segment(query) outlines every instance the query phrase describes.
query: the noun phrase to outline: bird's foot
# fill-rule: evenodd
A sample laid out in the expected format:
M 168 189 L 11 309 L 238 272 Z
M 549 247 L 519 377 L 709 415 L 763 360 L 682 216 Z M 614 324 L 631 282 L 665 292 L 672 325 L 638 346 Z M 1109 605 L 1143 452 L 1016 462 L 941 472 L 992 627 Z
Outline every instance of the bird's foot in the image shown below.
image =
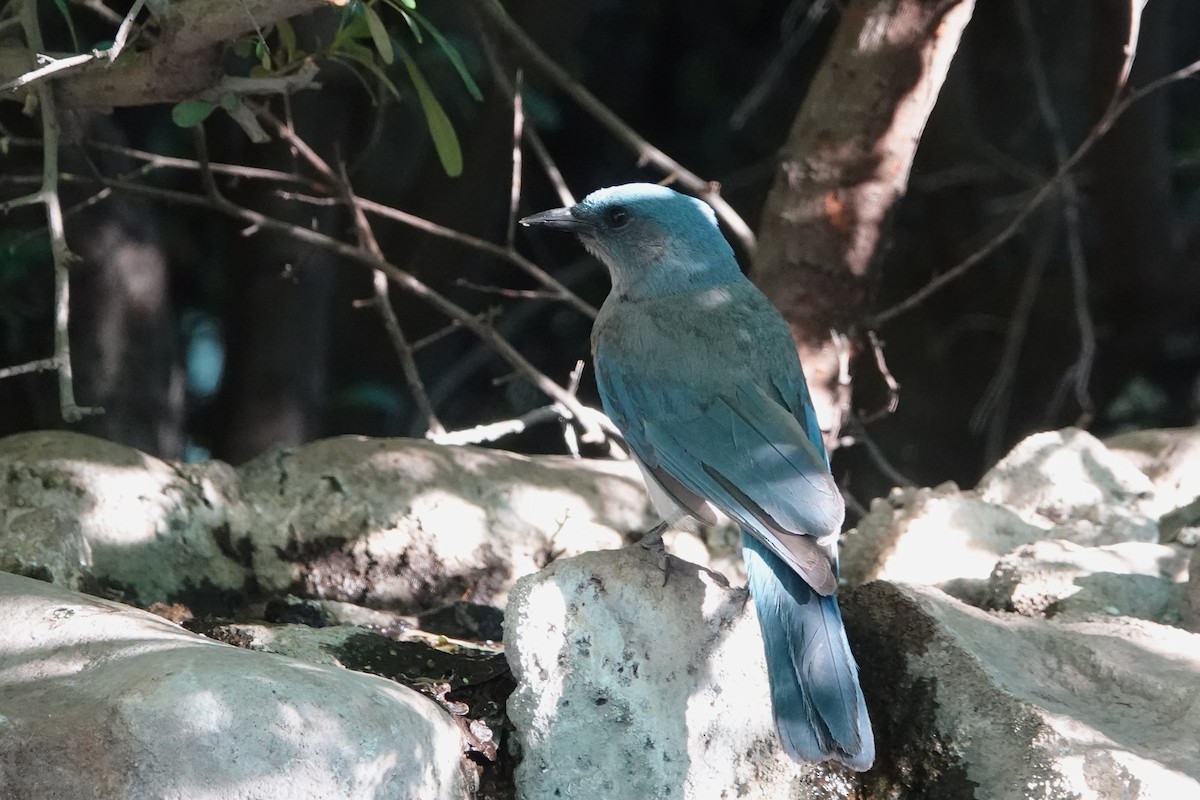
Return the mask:
M 669 562 L 662 535 L 668 528 L 668 523 L 664 521 L 648 531 L 640 538 L 638 544 L 655 555 L 659 569 L 663 572 L 663 585 L 666 585 L 669 575 Z

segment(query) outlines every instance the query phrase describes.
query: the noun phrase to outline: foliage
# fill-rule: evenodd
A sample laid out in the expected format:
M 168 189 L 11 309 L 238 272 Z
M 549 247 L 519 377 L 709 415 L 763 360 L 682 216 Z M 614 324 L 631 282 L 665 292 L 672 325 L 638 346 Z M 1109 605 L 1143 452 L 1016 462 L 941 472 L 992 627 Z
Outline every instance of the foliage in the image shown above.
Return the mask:
M 234 50 L 239 56 L 256 59 L 257 63 L 250 71 L 251 77 L 278 77 L 293 73 L 310 60 L 339 62 L 347 65 L 359 76 L 369 94 L 375 99 L 375 91 L 366 78 L 373 77 L 391 96 L 400 99 L 401 92 L 387 69 L 400 57 L 411 87 L 415 91 L 441 164 L 447 175 L 455 177 L 462 173 L 463 157 L 461 145 L 453 124 L 410 52 L 390 29 L 377 8 L 382 7 L 405 23 L 405 29 L 417 45 L 424 45 L 427 35 L 451 63 L 470 95 L 477 101 L 482 100 L 482 94 L 458 51 L 434 24 L 416 10 L 416 0 L 353 0 L 342 9 L 339 28 L 331 43 L 310 54 L 301 48 L 293 25 L 287 20 L 234 42 Z M 188 100 L 176 105 L 172 117 L 178 126 L 189 127 L 202 123 L 215 109 L 214 104 L 201 100 Z

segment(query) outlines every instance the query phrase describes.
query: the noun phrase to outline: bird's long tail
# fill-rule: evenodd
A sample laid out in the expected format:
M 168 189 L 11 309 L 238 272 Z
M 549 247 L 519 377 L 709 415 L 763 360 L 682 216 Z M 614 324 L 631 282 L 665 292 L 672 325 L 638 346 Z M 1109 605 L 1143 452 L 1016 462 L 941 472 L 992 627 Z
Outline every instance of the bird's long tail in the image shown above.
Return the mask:
M 785 563 L 749 533 L 743 532 L 743 550 L 750 586 L 762 630 L 776 726 L 785 749 L 793 759 L 808 761 L 837 760 L 858 771 L 868 770 L 874 760 L 875 746 L 856 666 L 848 644 L 836 597 L 818 595 Z

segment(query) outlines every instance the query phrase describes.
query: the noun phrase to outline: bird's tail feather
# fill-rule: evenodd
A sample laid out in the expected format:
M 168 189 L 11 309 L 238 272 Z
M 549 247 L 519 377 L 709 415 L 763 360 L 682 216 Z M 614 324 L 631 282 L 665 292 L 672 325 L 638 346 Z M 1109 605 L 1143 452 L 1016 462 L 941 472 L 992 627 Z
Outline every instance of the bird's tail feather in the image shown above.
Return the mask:
M 836 597 L 818 595 L 785 563 L 754 537 L 743 531 L 743 548 L 750 589 L 759 616 L 765 648 L 776 724 L 783 746 L 794 759 L 806 761 L 837 760 L 858 771 L 869 769 L 874 759 L 874 742 L 855 662 L 849 648 Z

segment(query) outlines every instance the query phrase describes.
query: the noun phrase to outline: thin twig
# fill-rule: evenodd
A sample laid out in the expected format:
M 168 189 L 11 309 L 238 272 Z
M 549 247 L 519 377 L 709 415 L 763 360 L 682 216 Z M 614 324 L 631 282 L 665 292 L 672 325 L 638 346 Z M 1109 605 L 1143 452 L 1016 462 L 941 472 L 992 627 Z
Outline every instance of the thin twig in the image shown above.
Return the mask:
M 509 298 L 551 300 L 557 299 L 558 295 L 540 290 L 522 290 L 486 285 L 476 283 L 464 278 L 457 278 L 454 285 L 483 293 Z
M 487 324 L 443 296 L 409 273 L 389 262 L 381 260 L 359 247 L 351 245 L 319 232 L 285 222 L 237 205 L 223 198 L 218 200 L 189 193 L 105 178 L 102 183 L 112 188 L 161 201 L 214 210 L 246 224 L 255 230 L 267 230 L 289 236 L 369 267 L 383 270 L 393 283 L 428 303 L 441 313 L 468 329 L 540 391 L 562 404 L 579 423 L 584 431 L 583 440 L 589 443 L 601 443 L 607 438 L 604 429 L 596 419 L 594 409 L 589 409 L 529 362 L 506 340 Z
M 593 320 L 598 312 L 595 307 L 585 302 L 561 283 L 532 262 L 510 249 L 454 230 L 414 215 L 362 198 L 356 198 L 356 205 L 365 211 L 388 218 L 438 237 L 447 239 L 487 253 L 515 265 L 555 292 L 560 300 L 572 306 Z M 278 135 L 294 148 L 300 156 L 318 171 L 332 181 L 336 181 L 336 177 L 322 158 L 297 136 L 292 128 L 278 119 L 264 107 L 247 103 L 261 119 L 274 129 Z
M 444 238 L 462 245 L 479 250 L 518 267 L 552 290 L 556 299 L 571 306 L 589 318 L 594 320 L 599 310 L 585 301 L 524 256 L 488 241 L 446 227 L 400 210 L 360 197 L 358 201 L 365 211 L 384 217 L 440 238 Z
M 124 49 L 134 26 L 135 20 L 144 6 L 146 0 L 136 0 L 122 21 L 114 38 L 113 44 L 105 53 L 110 62 L 115 61 Z
M 467 429 L 455 431 L 430 432 L 425 437 L 438 444 L 459 446 L 492 442 L 505 436 L 522 433 L 530 427 L 545 422 L 562 418 L 561 409 L 554 405 L 534 409 L 518 418 L 480 425 Z
M 524 128 L 524 139 L 555 191 L 562 205 L 568 207 L 575 204 L 576 199 L 567 186 L 565 180 L 536 129 L 527 121 Z M 507 77 L 507 69 L 499 57 L 490 37 L 480 35 L 484 53 L 488 61 L 490 69 L 496 83 L 510 101 L 515 102 L 516 89 Z
M 1067 174 L 1061 180 L 1064 200 L 1063 211 L 1066 229 L 1076 323 L 1080 340 L 1078 357 L 1069 370 L 1074 377 L 1075 398 L 1085 419 L 1089 419 L 1095 411 L 1089 390 L 1090 377 L 1096 353 L 1096 333 L 1088 300 L 1088 275 L 1081 230 L 1080 212 L 1081 198 L 1073 175 Z M 1057 163 L 1061 165 L 1070 157 L 1059 117 L 1051 99 L 1048 81 L 1040 55 L 1036 35 L 1027 0 L 1016 3 L 1017 16 L 1024 35 L 1027 59 L 1034 87 L 1037 104 L 1051 138 Z M 1132 62 L 1135 49 L 1126 51 L 1126 65 Z M 1121 75 L 1128 75 L 1123 65 Z
M 522 73 L 519 69 L 515 78 L 512 98 L 513 110 L 513 122 L 512 169 L 509 210 L 506 229 L 506 244 L 509 249 L 515 249 L 515 232 L 522 187 L 522 143 L 525 119 L 521 92 L 523 79 Z
M 208 196 L 218 202 L 225 201 L 224 197 L 217 185 L 213 171 L 211 170 L 206 141 L 205 129 L 203 125 L 197 125 L 192 128 L 194 146 L 196 150 L 200 167 L 201 183 Z
M 72 0 L 73 4 L 87 9 L 98 15 L 103 19 L 115 25 L 120 25 L 122 21 L 121 15 L 109 8 L 100 0 Z
M 426 435 L 430 440 L 440 444 L 461 446 L 495 441 L 505 436 L 522 433 L 530 427 L 547 421 L 560 420 L 570 416 L 559 403 L 535 409 L 515 419 L 480 425 L 467 429 Z M 619 437 L 619 433 L 608 417 L 598 410 L 583 406 L 592 422 L 610 433 L 609 456 L 615 459 L 623 459 L 628 458 L 615 442 Z M 578 457 L 578 447 L 577 443 L 572 447 L 572 439 L 568 439 L 568 447 L 574 457 Z M 574 419 L 586 428 L 583 421 L 577 415 Z
M 415 353 L 454 333 L 463 329 L 462 325 L 455 320 L 451 320 L 449 324 L 413 342 L 412 349 Z M 490 326 L 501 311 L 498 307 L 493 307 L 475 316 L 482 324 Z
M 36 58 L 45 65 L 18 76 L 12 80 L 0 85 L 0 93 L 11 91 L 34 84 L 42 80 L 100 59 L 106 59 L 111 62 L 117 58 L 126 45 L 135 19 L 144 6 L 145 0 L 136 0 L 122 21 L 116 34 L 113 45 L 107 50 L 95 49 L 89 52 L 56 59 L 44 54 L 42 44 L 35 45 L 31 39 L 28 43 L 30 50 L 37 54 Z M 35 0 L 25 0 L 29 4 L 37 6 Z
M 977 433 L 987 428 L 985 447 L 988 463 L 992 463 L 999 455 L 1008 421 L 1019 358 L 1028 329 L 1030 317 L 1037 298 L 1054 239 L 1055 225 L 1050 225 L 1037 240 L 1028 260 L 1028 266 L 1009 325 L 1003 352 L 993 378 L 977 404 L 969 422 L 970 429 Z
M 474 7 L 488 19 L 528 61 L 561 90 L 569 96 L 617 139 L 628 147 L 636 154 L 639 165 L 651 165 L 711 205 L 747 253 L 753 253 L 756 243 L 755 235 L 749 226 L 721 196 L 719 184 L 704 179 L 687 169 L 648 142 L 550 58 L 508 15 L 500 4 L 490 0 L 474 0 Z
M 893 466 L 881 449 L 867 431 L 861 420 L 855 415 L 850 416 L 847 426 L 851 432 L 854 442 L 864 446 L 869 457 L 882 474 L 898 486 L 909 487 L 916 486 L 914 482 Z
M 427 434 L 443 433 L 445 429 L 435 412 L 415 360 L 412 348 L 400 324 L 390 299 L 388 277 L 384 271 L 377 268 L 373 270 L 374 305 L 380 315 L 383 325 L 397 355 L 407 385 L 420 414 L 425 420 Z M 343 162 L 338 175 L 339 188 L 352 212 L 359 244 L 380 261 L 386 260 L 368 220 L 362 209 L 357 202 Z
M 54 354 L 58 377 L 60 414 L 67 423 L 77 422 L 87 415 L 100 413 L 101 409 L 78 406 L 75 399 L 69 337 L 70 296 L 69 265 L 76 257 L 70 252 L 66 239 L 64 219 L 58 190 L 59 172 L 59 133 L 56 103 L 52 86 L 40 85 L 37 89 L 41 112 L 43 131 L 42 187 L 39 193 L 46 212 L 55 277 Z M 37 3 L 27 0 L 22 11 L 27 45 L 36 52 L 40 52 L 44 47 L 40 26 Z
M 525 133 L 525 138 L 535 158 L 553 187 L 562 205 L 568 207 L 575 204 L 576 200 L 573 194 L 569 189 L 562 174 L 541 137 L 533 127 L 527 126 Z
M 95 50 L 89 53 L 70 56 L 58 59 L 39 53 L 37 58 L 43 65 L 0 85 L 0 93 L 15 91 L 23 87 L 29 86 L 58 73 L 83 65 L 103 56 L 104 51 Z
M 45 199 L 43 189 L 39 191 L 18 197 L 8 201 L 0 202 L 0 213 L 6 213 L 21 207 L 45 203 Z
M 63 214 L 64 220 L 69 220 L 72 216 L 105 200 L 113 194 L 110 188 L 103 188 L 88 197 L 64 209 Z M 25 231 L 6 242 L 9 249 L 21 246 L 47 233 L 49 226 L 39 226 Z M 122 179 L 130 179 L 144 176 L 154 170 L 153 164 L 144 164 L 139 167 L 121 175 Z M 40 177 L 28 176 L 8 176 L 0 180 L 0 182 L 8 181 L 16 183 L 40 181 Z M 81 182 L 80 176 L 59 172 L 59 182 Z M 90 181 L 94 183 L 98 177 L 94 174 Z
M 730 126 L 740 130 L 779 84 L 785 73 L 786 68 L 810 37 L 829 10 L 832 0 L 813 0 L 804 3 L 804 17 L 799 24 L 793 24 L 782 45 L 772 57 L 766 68 L 731 115 Z M 794 1 L 788 10 L 788 18 L 800 16 L 794 12 L 802 5 Z
M 876 328 L 916 307 L 950 283 L 956 280 L 988 257 L 1020 230 L 1026 220 L 1047 200 L 1056 193 L 1063 179 L 1128 110 L 1136 103 L 1165 86 L 1187 79 L 1200 72 L 1200 59 L 1159 78 L 1125 95 L 1119 91 L 1096 124 L 1077 148 L 1059 167 L 1055 174 L 1045 183 L 999 233 L 950 269 L 934 278 L 926 285 L 898 303 L 880 312 L 867 322 L 870 327 Z
M 573 458 L 580 459 L 580 451 L 578 437 L 574 427 L 564 416 L 560 415 L 561 428 L 567 449 Z M 579 359 L 569 375 L 567 390 L 572 396 L 577 396 L 585 364 L 583 360 Z
M 867 330 L 867 336 L 872 348 L 873 355 L 878 373 L 884 381 L 888 391 L 887 402 L 883 407 L 861 417 L 862 424 L 866 425 L 886 417 L 895 412 L 898 407 L 900 392 L 900 386 L 888 367 L 884 353 L 884 344 L 874 330 Z
M 56 370 L 58 366 L 57 358 L 51 357 L 49 358 L 41 359 L 10 367 L 0 369 L 0 380 L 37 371 L 47 371 Z

